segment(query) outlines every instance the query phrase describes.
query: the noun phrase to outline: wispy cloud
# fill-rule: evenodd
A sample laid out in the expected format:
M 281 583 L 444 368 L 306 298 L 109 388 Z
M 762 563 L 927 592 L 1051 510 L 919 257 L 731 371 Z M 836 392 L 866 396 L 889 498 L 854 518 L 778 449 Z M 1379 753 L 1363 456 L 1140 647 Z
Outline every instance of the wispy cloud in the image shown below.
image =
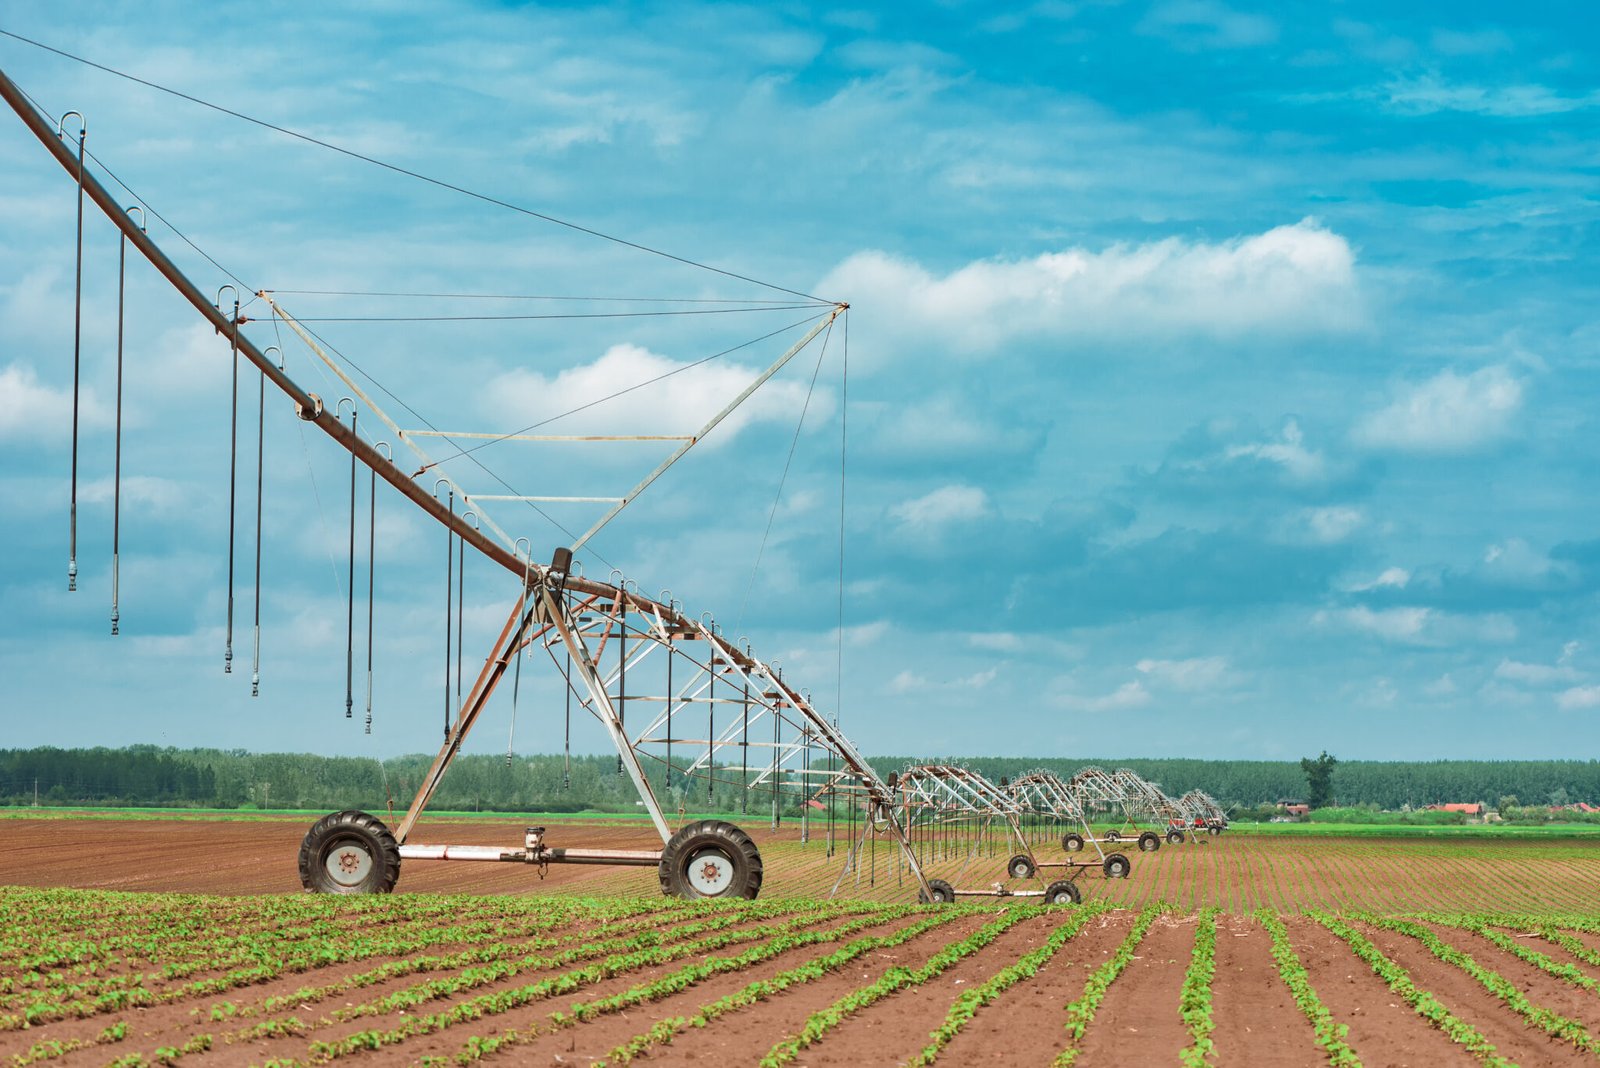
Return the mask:
M 1199 657 L 1178 660 L 1146 658 L 1137 662 L 1136 669 L 1153 683 L 1188 692 L 1212 690 L 1235 684 L 1235 676 L 1226 657 Z
M 1133 681 L 1121 685 L 1111 693 L 1092 696 L 1072 694 L 1062 694 L 1053 698 L 1056 704 L 1068 710 L 1092 713 L 1100 713 L 1141 707 L 1150 703 L 1151 695 L 1141 682 Z
M 1524 383 L 1503 366 L 1495 365 L 1464 375 L 1448 369 L 1421 383 L 1401 387 L 1392 403 L 1360 420 L 1353 431 L 1356 441 L 1371 448 L 1415 452 L 1457 453 L 1473 450 L 1507 435 L 1524 401 Z
M 909 527 L 923 529 L 938 528 L 954 522 L 981 518 L 990 511 L 988 495 L 981 488 L 964 485 L 947 485 L 920 497 L 897 504 L 890 509 L 890 516 Z
M 1570 97 L 1539 84 L 1511 84 L 1495 86 L 1451 84 L 1435 74 L 1394 80 L 1364 94 L 1376 100 L 1387 109 L 1401 114 L 1424 115 L 1444 111 L 1451 111 L 1505 118 L 1544 117 L 1600 106 L 1600 89 Z
M 1227 49 L 1257 46 L 1271 43 L 1277 39 L 1278 29 L 1276 22 L 1262 16 L 1239 12 L 1215 0 L 1166 0 L 1151 8 L 1137 26 L 1139 32 L 1161 37 L 1182 50 Z

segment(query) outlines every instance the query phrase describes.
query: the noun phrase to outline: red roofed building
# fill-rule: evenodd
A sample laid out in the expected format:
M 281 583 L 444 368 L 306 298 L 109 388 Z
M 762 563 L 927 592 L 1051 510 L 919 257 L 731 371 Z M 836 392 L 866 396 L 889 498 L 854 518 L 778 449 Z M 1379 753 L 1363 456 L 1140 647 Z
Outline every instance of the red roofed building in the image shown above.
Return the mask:
M 1435 804 L 1427 806 L 1430 811 L 1460 812 L 1470 816 L 1482 816 L 1485 806 L 1481 803 L 1446 803 L 1442 804 Z

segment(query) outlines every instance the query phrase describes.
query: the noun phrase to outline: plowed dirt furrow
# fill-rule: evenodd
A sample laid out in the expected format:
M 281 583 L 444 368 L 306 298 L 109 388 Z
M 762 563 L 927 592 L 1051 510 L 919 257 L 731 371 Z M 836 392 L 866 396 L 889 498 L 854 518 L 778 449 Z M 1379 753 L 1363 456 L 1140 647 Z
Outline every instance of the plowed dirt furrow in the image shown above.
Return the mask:
M 1524 1024 L 1522 1019 L 1473 978 L 1457 968 L 1437 959 L 1419 942 L 1407 936 L 1364 925 L 1352 925 L 1358 927 L 1385 955 L 1406 969 L 1418 987 L 1429 991 L 1455 1015 L 1472 1024 L 1495 1046 L 1497 1052 L 1525 1068 L 1592 1063 L 1592 1059 Z
M 487 1004 L 494 996 L 554 978 L 586 964 L 530 972 L 401 1009 L 342 1020 L 324 1015 L 303 1036 L 250 1043 L 253 1057 L 259 1061 L 281 1056 L 306 1060 L 314 1043 L 337 1043 L 357 1033 L 369 1031 L 385 1032 L 408 1024 L 408 1017 L 432 1016 L 479 1003 L 488 1007 L 481 1017 L 443 1026 L 430 1035 L 417 1034 L 398 1042 L 384 1044 L 375 1055 L 395 1059 L 403 1049 L 408 1057 L 422 1056 L 408 1051 L 438 1046 L 456 1050 L 467 1034 L 490 1034 L 508 1027 L 522 1027 L 572 1003 L 608 996 L 654 980 L 706 957 L 731 957 L 770 940 L 756 925 L 746 925 L 740 930 L 755 937 L 662 962 L 628 966 L 616 975 L 586 979 L 574 989 L 535 997 L 521 1005 L 501 1011 Z M 792 929 L 832 931 L 864 919 L 860 917 L 838 917 Z M 904 925 L 905 919 L 868 922 L 861 934 L 881 933 Z M 807 952 L 812 947 L 798 947 L 781 957 Z M 338 1060 L 345 1061 L 363 1054 L 357 1051 Z M 775 926 L 779 921 L 765 921 L 762 926 Z M 370 996 L 362 1000 L 369 1005 L 376 1000 Z
M 459 975 L 466 964 L 426 967 L 411 973 L 275 1005 L 300 991 L 336 986 L 349 977 L 368 975 L 383 962 L 366 959 L 293 974 L 230 991 L 139 1010 L 136 1015 L 139 1041 L 153 1047 L 181 1045 L 199 1026 L 219 1039 L 265 1021 L 296 1019 L 309 1023 L 337 1006 L 344 1007 L 364 1003 L 432 980 Z M 502 961 L 513 961 L 528 955 L 549 956 L 575 951 L 591 940 L 601 941 L 651 929 L 648 915 L 607 924 L 573 923 L 554 933 L 515 936 L 504 941 Z M 35 1036 L 67 1041 L 92 1037 L 108 1022 L 98 1017 L 34 1029 Z M 714 914 L 697 918 L 691 915 L 660 917 L 657 925 L 671 931 L 717 918 Z M 439 947 L 419 956 L 449 956 L 450 947 Z M 733 923 L 727 929 L 735 930 L 766 921 L 751 920 Z M 555 944 L 541 949 L 533 939 L 552 940 Z M 521 973 L 535 978 L 549 969 Z
M 852 1016 L 801 1053 L 801 1061 L 810 1068 L 826 1065 L 854 1068 L 862 1063 L 862 1051 L 895 1063 L 925 1046 L 932 1031 L 943 1022 L 953 1002 L 962 992 L 983 982 L 1043 943 L 1060 920 L 1058 916 L 1047 915 L 1020 924 L 998 937 L 992 944 L 958 962 L 920 986 L 903 989 Z M 813 1010 L 824 1007 L 853 990 L 878 978 L 839 977 L 850 980 L 820 985 L 807 992 L 813 999 Z M 877 958 L 876 964 L 915 968 L 926 962 L 931 947 L 924 944 L 916 947 L 921 953 Z M 797 1033 L 799 1026 L 769 1030 L 765 1038 L 767 1048 L 780 1039 Z M 741 1050 L 735 1049 L 731 1063 L 748 1063 Z M 750 1048 L 756 1061 L 767 1050 Z M 947 941 L 957 941 L 954 933 Z
M 652 1046 L 641 1063 L 680 1064 L 696 1061 L 743 1065 L 756 1063 L 785 1032 L 780 1023 L 804 1007 L 799 1024 L 812 1012 L 846 992 L 871 984 L 892 966 L 915 966 L 949 943 L 962 940 L 996 918 L 991 914 L 974 914 L 937 926 L 895 946 L 871 949 L 834 972 L 793 987 L 775 997 L 715 1019 L 705 1027 L 682 1031 L 669 1042 Z M 694 1016 L 701 1008 L 750 985 L 831 954 L 859 938 L 871 935 L 884 936 L 929 918 L 915 914 L 894 925 L 876 927 L 831 944 L 801 949 L 741 970 L 710 977 L 678 992 L 629 1010 L 604 1014 L 501 1051 L 494 1059 L 503 1064 L 544 1063 L 540 1058 L 561 1056 L 570 1063 L 589 1064 L 636 1037 L 656 1020 Z M 461 1046 L 458 1038 L 454 1044 L 442 1043 L 431 1052 L 454 1054 Z M 811 1064 L 808 1050 L 801 1062 Z
M 1469 954 L 1481 965 L 1498 973 L 1514 984 L 1533 1005 L 1546 1008 L 1583 1025 L 1593 1035 L 1600 1039 L 1600 994 L 1552 975 L 1494 944 L 1478 934 L 1438 925 L 1424 925 L 1449 946 Z M 1528 947 L 1556 959 L 1544 949 L 1545 943 L 1536 943 Z
M 1308 972 L 1311 983 L 1336 1022 L 1350 1028 L 1346 1040 L 1368 1068 L 1418 1068 L 1440 1066 L 1459 1068 L 1478 1065 L 1476 1058 L 1421 1018 L 1354 954 L 1347 945 L 1314 921 L 1295 917 L 1284 918 L 1292 945 Z M 1305 1063 L 1326 1063 L 1321 1056 Z
M 1095 918 L 1032 977 L 1013 985 L 991 1004 L 979 1010 L 962 1031 L 948 1045 L 937 1060 L 940 1065 L 995 1064 L 999 1065 L 1044 1064 L 1064 1043 L 1065 1006 L 1081 995 L 1089 974 L 1104 963 L 1125 938 L 1137 914 L 1120 910 Z
M 1082 1039 L 1079 1064 L 1176 1064 L 1178 1052 L 1189 1044 L 1189 1036 L 1179 1014 L 1180 991 L 1193 947 L 1195 924 L 1192 917 L 1162 916 L 1155 921 L 1122 974 L 1112 983 Z
M 1258 925 L 1245 918 L 1221 916 L 1217 919 L 1216 968 L 1212 986 L 1214 1031 L 1212 1035 L 1218 1064 L 1259 1065 L 1314 1064 L 1320 1057 L 1311 1024 L 1298 1009 L 1271 956 L 1272 937 Z

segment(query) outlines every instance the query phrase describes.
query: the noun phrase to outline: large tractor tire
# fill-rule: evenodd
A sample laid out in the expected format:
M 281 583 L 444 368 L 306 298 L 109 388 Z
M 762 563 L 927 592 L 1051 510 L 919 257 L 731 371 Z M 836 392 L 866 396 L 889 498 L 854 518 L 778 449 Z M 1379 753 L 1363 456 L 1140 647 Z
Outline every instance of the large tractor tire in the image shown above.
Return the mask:
M 932 879 L 928 881 L 928 887 L 926 891 L 919 890 L 918 897 L 919 902 L 925 904 L 949 904 L 955 901 L 956 895 L 953 887 L 946 880 Z
M 1044 904 L 1053 905 L 1080 904 L 1082 899 L 1082 892 L 1073 881 L 1063 880 L 1051 884 L 1045 891 L 1043 899 Z
M 1105 856 L 1102 867 L 1105 878 L 1110 879 L 1126 879 L 1131 871 L 1131 863 L 1125 855 L 1113 852 Z
M 1145 831 L 1139 836 L 1138 843 L 1138 848 L 1144 852 L 1151 852 L 1158 851 L 1161 845 L 1161 838 L 1156 832 L 1150 831 Z
M 1106 841 L 1114 843 L 1119 842 L 1121 838 L 1121 832 L 1115 828 L 1107 831 L 1104 837 Z
M 374 816 L 357 810 L 347 810 L 328 815 L 317 821 L 305 835 L 297 858 L 302 885 L 310 892 L 350 894 L 390 893 L 400 876 L 401 859 L 397 842 L 384 824 Z
M 1016 879 L 1022 879 L 1031 878 L 1037 870 L 1035 862 L 1028 854 L 1020 853 L 1011 857 L 1007 864 L 1007 872 L 1010 877 Z
M 1168 843 L 1173 844 L 1178 844 L 1185 841 L 1185 832 L 1180 829 L 1175 828 L 1168 831 L 1166 838 Z
M 705 820 L 686 825 L 673 835 L 664 848 L 658 869 L 660 883 L 664 894 L 687 899 L 703 898 L 754 899 L 759 893 L 763 877 L 763 863 L 758 849 L 751 837 L 735 825 L 723 821 Z
M 1063 835 L 1061 844 L 1064 851 L 1070 853 L 1083 851 L 1085 844 L 1085 840 L 1083 836 L 1074 832 L 1068 832 Z

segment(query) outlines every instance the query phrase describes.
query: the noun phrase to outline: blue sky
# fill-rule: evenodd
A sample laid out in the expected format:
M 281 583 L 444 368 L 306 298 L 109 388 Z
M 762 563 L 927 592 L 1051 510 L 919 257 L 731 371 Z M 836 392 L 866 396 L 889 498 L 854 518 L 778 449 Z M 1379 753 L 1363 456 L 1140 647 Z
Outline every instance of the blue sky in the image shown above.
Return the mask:
M 1092 3 L 946 4 L 911 7 L 350 5 L 341 14 L 274 13 L 249 4 L 55 5 L 8 11 L 3 28 L 232 108 L 541 212 L 851 306 L 846 381 L 843 329 L 809 349 L 598 538 L 585 568 L 665 589 L 783 663 L 867 752 L 1295 758 L 1325 748 L 1345 758 L 1564 757 L 1586 753 L 1600 710 L 1597 226 L 1600 204 L 1598 35 L 1584 5 Z M 443 535 L 391 493 L 379 500 L 376 733 L 343 720 L 345 460 L 269 399 L 262 698 L 248 697 L 249 583 L 240 582 L 242 676 L 221 674 L 227 528 L 228 350 L 142 263 L 130 267 L 121 637 L 106 634 L 116 239 L 92 213 L 86 237 L 81 593 L 65 593 L 74 188 L 18 121 L 0 122 L 0 652 L 6 745 L 154 743 L 384 754 L 429 749 L 437 738 L 443 633 Z M 769 299 L 771 291 L 597 240 L 393 175 L 0 38 L 0 65 L 50 112 L 84 111 L 91 150 L 142 198 L 252 288 Z M 468 324 L 322 323 L 318 331 L 436 426 L 503 431 L 794 322 L 793 311 L 697 317 Z M 685 433 L 794 337 L 793 330 L 584 417 L 599 432 Z M 648 470 L 659 454 L 543 452 L 531 444 L 482 454 L 497 474 L 532 493 L 617 494 Z M 516 591 L 486 565 L 469 561 L 467 655 L 482 655 Z M 304 317 L 461 313 L 442 302 L 283 296 Z M 525 677 L 517 748 L 559 749 L 550 680 Z M 209 291 L 228 279 L 157 224 L 155 238 Z M 847 420 L 842 680 L 839 674 L 840 420 Z M 495 510 L 546 554 L 563 536 L 530 512 Z M 327 395 L 303 349 L 284 341 L 292 374 Z M 504 701 L 473 747 L 505 746 Z M 254 379 L 246 378 L 246 433 L 252 447 Z

